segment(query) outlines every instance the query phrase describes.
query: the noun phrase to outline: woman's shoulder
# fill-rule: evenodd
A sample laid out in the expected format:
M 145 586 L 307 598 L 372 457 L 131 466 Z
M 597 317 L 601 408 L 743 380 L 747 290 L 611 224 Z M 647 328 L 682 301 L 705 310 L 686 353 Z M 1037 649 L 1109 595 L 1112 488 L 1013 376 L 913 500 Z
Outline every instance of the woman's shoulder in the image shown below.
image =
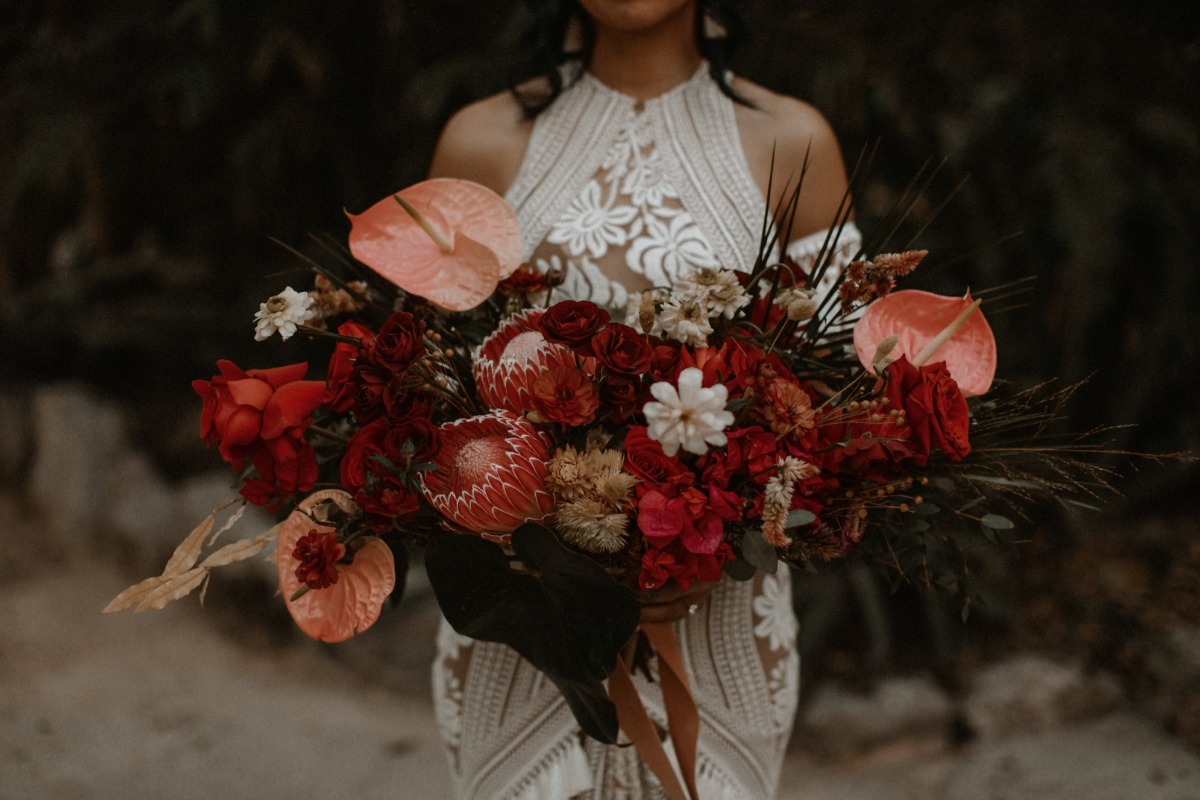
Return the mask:
M 735 78 L 731 88 L 750 105 L 734 104 L 742 144 L 751 172 L 765 196 L 769 180 L 772 196 L 768 199 L 773 210 L 799 178 L 807 160 L 799 207 L 793 223 L 793 237 L 797 238 L 830 226 L 847 189 L 847 179 L 842 153 L 836 134 L 822 113 L 810 104 L 769 90 L 745 79 Z
M 511 91 L 505 91 L 470 104 L 457 111 L 446 123 L 439 137 L 430 168 L 430 177 L 455 177 L 479 182 L 502 195 L 517 175 L 532 129 L 532 121 Z M 523 85 L 522 90 L 531 89 Z

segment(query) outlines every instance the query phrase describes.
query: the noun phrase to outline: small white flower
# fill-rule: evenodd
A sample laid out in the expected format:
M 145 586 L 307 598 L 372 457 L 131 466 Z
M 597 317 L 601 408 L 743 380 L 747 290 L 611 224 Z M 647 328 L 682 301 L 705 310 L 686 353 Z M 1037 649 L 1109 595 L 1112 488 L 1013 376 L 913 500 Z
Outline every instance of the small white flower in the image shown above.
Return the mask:
M 722 316 L 732 320 L 737 310 L 751 303 L 750 296 L 741 285 L 733 271 L 718 269 L 714 267 L 701 267 L 685 278 L 676 282 L 673 288 L 673 295 L 680 298 L 694 298 L 705 306 L 710 317 Z
M 695 299 L 690 299 L 673 297 L 662 306 L 659 318 L 659 324 L 666 336 L 691 346 L 700 347 L 707 345 L 707 336 L 713 333 L 705 304 Z
M 308 293 L 298 292 L 287 286 L 283 291 L 261 304 L 259 310 L 255 315 L 256 320 L 255 341 L 265 341 L 277 331 L 285 341 L 297 332 L 297 327 L 313 317 L 315 312 L 311 307 L 315 299 Z
M 674 456 L 681 447 L 686 451 L 697 455 L 705 454 L 709 446 L 723 446 L 728 442 L 724 430 L 734 422 L 734 415 L 725 409 L 728 393 L 726 387 L 720 384 L 710 387 L 702 387 L 703 373 L 693 366 L 680 372 L 677 389 L 667 382 L 654 383 L 650 390 L 656 401 L 647 402 L 642 410 L 648 422 L 647 436 L 660 443 L 666 456 Z

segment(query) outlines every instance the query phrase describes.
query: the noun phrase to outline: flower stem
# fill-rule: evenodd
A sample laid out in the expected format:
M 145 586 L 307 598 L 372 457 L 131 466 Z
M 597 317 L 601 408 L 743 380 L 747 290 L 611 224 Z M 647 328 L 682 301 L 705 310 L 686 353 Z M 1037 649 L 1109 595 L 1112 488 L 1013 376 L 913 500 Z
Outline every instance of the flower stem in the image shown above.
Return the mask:
M 299 332 L 305 333 L 313 336 L 332 339 L 336 341 L 352 344 L 357 346 L 361 344 L 361 339 L 357 337 L 348 336 L 331 332 L 323 329 L 301 324 L 296 327 Z
M 392 196 L 397 202 L 418 224 L 427 234 L 443 253 L 450 254 L 453 250 L 452 246 L 443 234 L 436 229 L 428 219 L 405 199 L 397 194 Z

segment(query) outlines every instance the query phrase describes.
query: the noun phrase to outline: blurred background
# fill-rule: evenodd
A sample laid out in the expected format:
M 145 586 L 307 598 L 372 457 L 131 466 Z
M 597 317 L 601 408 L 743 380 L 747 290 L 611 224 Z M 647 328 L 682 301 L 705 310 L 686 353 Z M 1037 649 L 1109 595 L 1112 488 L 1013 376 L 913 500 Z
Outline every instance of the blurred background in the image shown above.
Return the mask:
M 5 598 L 39 616 L 56 597 L 77 597 L 87 608 L 7 630 L 0 665 L 13 677 L 55 674 L 32 664 L 53 620 L 104 637 L 90 614 L 107 600 L 61 590 L 64 570 L 107 570 L 101 593 L 151 573 L 198 516 L 177 519 L 222 466 L 198 441 L 192 378 L 208 376 L 217 357 L 256 367 L 299 360 L 294 346 L 251 342 L 252 312 L 286 281 L 308 285 L 304 266 L 273 239 L 304 251 L 311 234 L 348 232 L 342 208 L 357 211 L 424 176 L 440 126 L 459 106 L 502 88 L 529 10 L 520 0 L 366 0 L 349 6 L 305 0 L 276 4 L 199 0 L 7 0 L 0 11 L 0 476 L 3 480 Z M 965 177 L 965 186 L 921 232 L 916 244 L 934 253 L 909 286 L 951 293 L 1037 277 L 1018 305 L 989 317 L 1001 346 L 1000 372 L 1013 387 L 1086 381 L 1071 397 L 1063 428 L 1084 431 L 1110 424 L 1113 448 L 1156 453 L 1200 452 L 1200 418 L 1192 405 L 1200 365 L 1196 325 L 1200 288 L 1200 11 L 1178 2 L 995 2 L 746 0 L 753 43 L 734 62 L 738 74 L 813 103 L 832 121 L 850 165 L 866 147 L 879 148 L 856 208 L 868 233 L 927 160 L 945 161 L 911 230 Z M 852 561 L 796 584 L 805 660 L 805 709 L 796 747 L 807 758 L 857 703 L 940 710 L 900 724 L 901 734 L 867 733 L 824 754 L 834 764 L 920 731 L 921 753 L 951 760 L 986 741 L 1135 710 L 1145 737 L 1166 736 L 1191 758 L 1200 746 L 1200 472 L 1194 463 L 1110 457 L 1105 463 L 1122 475 L 1097 512 L 1034 511 L 1011 558 L 982 566 L 983 600 L 964 623 L 955 599 L 918 587 L 892 588 Z M 189 617 L 242 659 L 303 649 L 273 606 L 267 579 L 251 571 L 212 588 L 208 611 Z M 418 589 L 415 610 L 393 614 L 405 646 L 377 638 L 337 654 L 309 648 L 303 657 L 419 702 L 433 632 Z M 1061 684 L 991 701 L 997 708 L 1032 706 L 1005 723 L 969 705 L 990 679 L 999 685 L 1065 669 Z M 27 796 L 77 796 L 29 777 Z M 1056 717 L 1037 717 L 1047 692 L 1062 702 Z M 1166 792 L 1175 771 L 1151 785 Z

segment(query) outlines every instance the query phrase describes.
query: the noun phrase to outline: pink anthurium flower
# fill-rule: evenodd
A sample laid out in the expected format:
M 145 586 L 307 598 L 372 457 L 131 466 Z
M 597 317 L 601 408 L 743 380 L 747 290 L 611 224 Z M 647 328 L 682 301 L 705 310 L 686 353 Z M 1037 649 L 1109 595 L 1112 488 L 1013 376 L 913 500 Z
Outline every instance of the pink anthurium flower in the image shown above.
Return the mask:
M 315 639 L 332 643 L 343 641 L 369 628 L 379 617 L 384 600 L 392 593 L 396 579 L 394 558 L 389 548 L 381 539 L 371 536 L 363 537 L 353 544 L 353 561 L 347 564 L 332 561 L 346 551 L 344 546 L 318 541 L 321 536 L 332 536 L 333 528 L 316 522 L 306 514 L 324 500 L 331 500 L 344 510 L 351 511 L 355 505 L 349 494 L 339 490 L 323 490 L 306 497 L 282 524 L 277 547 L 277 559 L 280 587 L 291 616 L 304 633 Z M 299 597 L 295 597 L 302 587 L 308 587 Z M 324 555 L 329 563 L 319 563 Z
M 889 363 L 905 355 L 916 367 L 929 362 L 944 361 L 948 371 L 965 396 L 983 395 L 991 386 L 997 365 L 997 348 L 992 330 L 978 308 L 979 302 L 967 297 L 948 297 L 917 290 L 904 290 L 893 292 L 872 302 L 854 328 L 854 341 L 857 354 L 866 369 L 873 372 L 879 346 L 890 336 L 896 336 L 895 345 L 885 357 Z
M 501 197 L 484 186 L 465 180 L 441 178 L 420 182 L 378 202 L 359 215 L 347 214 L 353 224 L 348 245 L 356 258 L 405 291 L 427 299 L 450 311 L 465 311 L 480 304 L 495 291 L 499 282 L 514 273 L 521 263 L 523 247 L 515 213 Z

